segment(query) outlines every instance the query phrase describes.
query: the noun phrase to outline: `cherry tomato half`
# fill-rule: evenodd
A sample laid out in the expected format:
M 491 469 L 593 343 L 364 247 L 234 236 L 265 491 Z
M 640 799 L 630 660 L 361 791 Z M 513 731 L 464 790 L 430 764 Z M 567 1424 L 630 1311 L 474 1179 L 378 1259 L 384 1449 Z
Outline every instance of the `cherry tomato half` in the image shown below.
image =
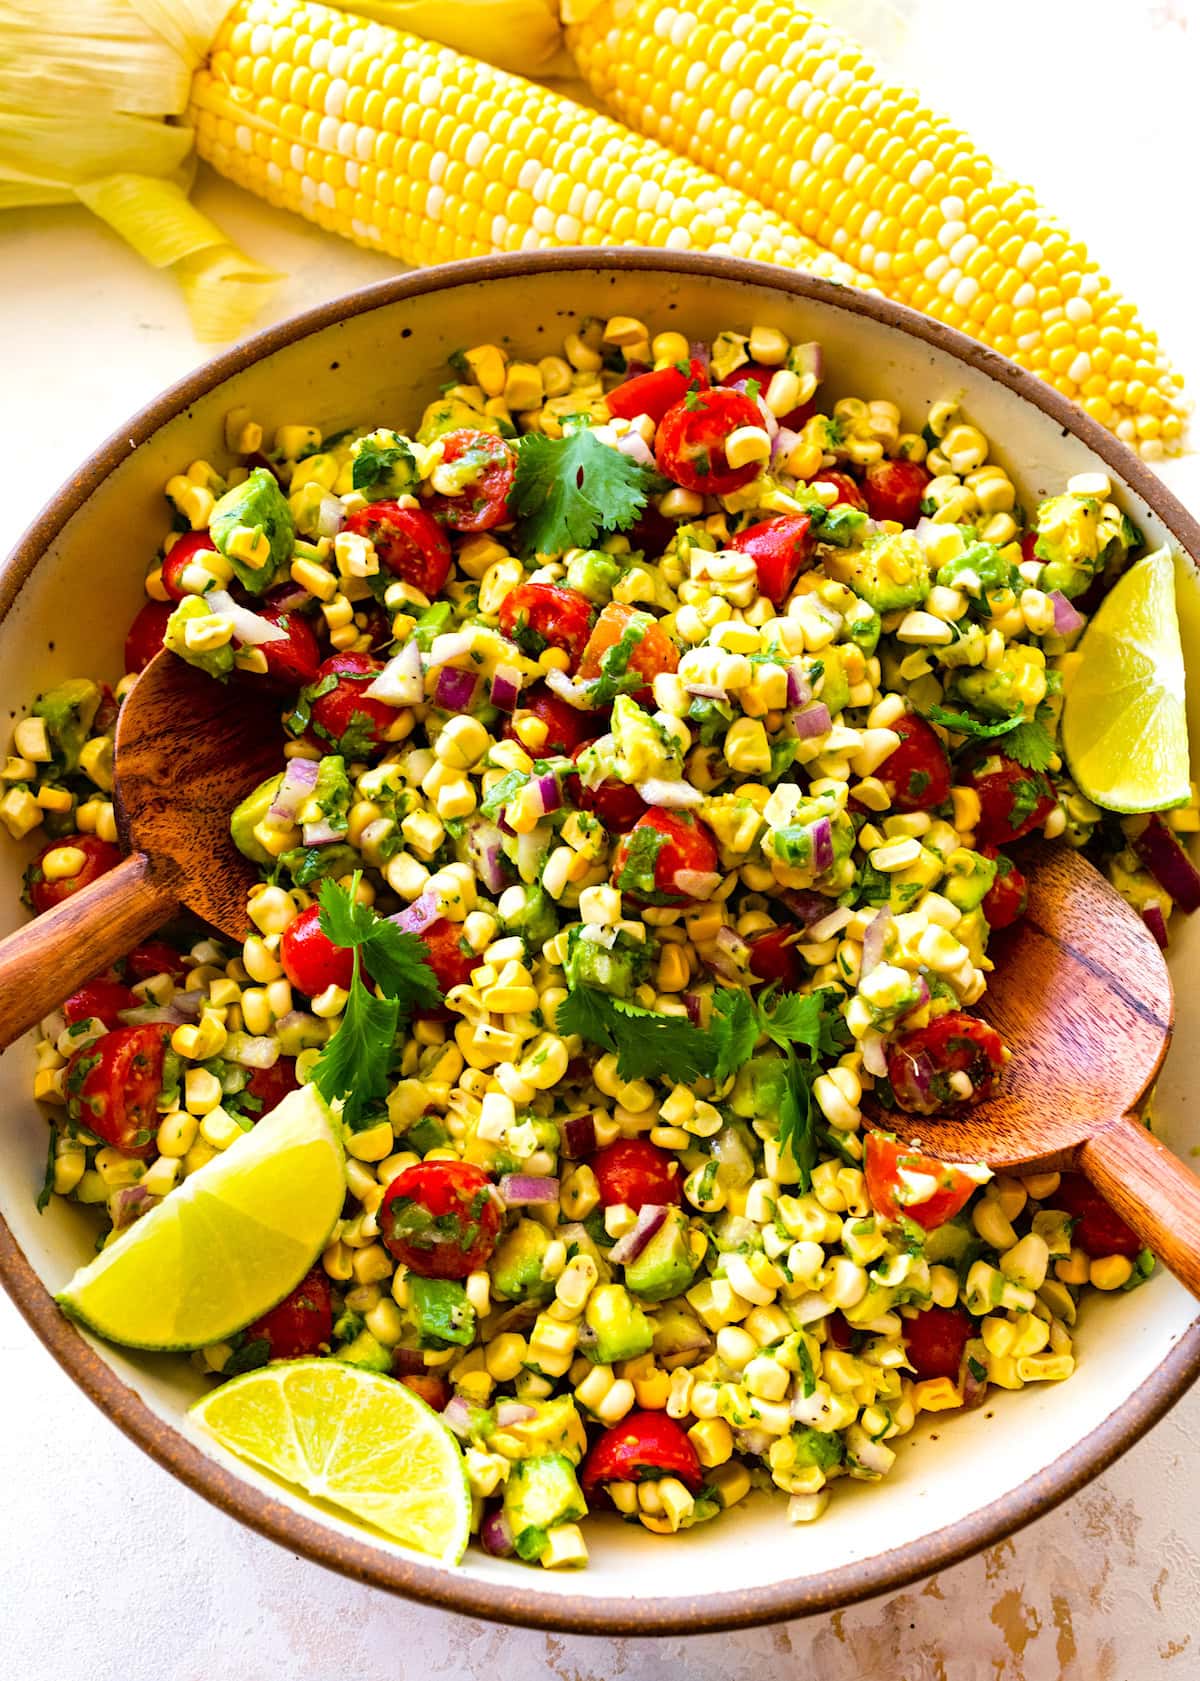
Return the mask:
M 182 601 L 189 592 L 181 585 L 182 573 L 198 554 L 215 551 L 216 545 L 207 530 L 197 530 L 180 535 L 164 559 L 161 572 L 163 586 L 173 602 Z
M 727 495 L 747 485 L 759 472 L 759 464 L 754 462 L 731 468 L 725 454 L 725 441 L 735 431 L 744 427 L 764 428 L 763 417 L 757 403 L 737 391 L 717 388 L 690 394 L 662 417 L 656 436 L 656 459 L 659 471 L 682 487 L 705 495 Z
M 895 521 L 907 527 L 915 526 L 921 517 L 921 504 L 932 475 L 922 464 L 913 461 L 881 460 L 867 467 L 864 474 L 863 489 L 868 513 L 872 519 Z
M 145 603 L 134 618 L 127 634 L 124 646 L 124 665 L 127 674 L 140 673 L 162 646 L 167 624 L 173 609 L 172 603 L 149 600 Z
M 907 1215 L 928 1231 L 944 1223 L 961 1210 L 977 1187 L 977 1180 L 959 1168 L 908 1148 L 892 1136 L 870 1130 L 865 1140 L 865 1172 L 868 1197 L 874 1212 L 893 1221 Z M 914 1186 L 901 1176 L 901 1169 L 906 1175 L 919 1176 L 918 1186 Z M 925 1189 L 920 1180 L 934 1181 L 933 1187 Z
M 31 905 L 36 914 L 40 914 L 54 907 L 116 867 L 122 856 L 119 847 L 90 834 L 73 834 L 51 842 L 42 848 L 26 873 L 26 881 Z M 66 850 L 82 855 L 82 862 L 73 875 L 47 881 L 43 872 L 43 865 L 49 854 Z
M 636 1412 L 606 1431 L 593 1446 L 583 1466 L 582 1489 L 589 1498 L 607 1483 L 677 1478 L 693 1493 L 700 1487 L 703 1477 L 696 1451 L 683 1429 L 663 1412 Z
M 1082 1174 L 1068 1172 L 1061 1175 L 1059 1187 L 1043 1200 L 1046 1207 L 1065 1211 L 1075 1219 L 1071 1242 L 1093 1259 L 1115 1255 L 1135 1258 L 1145 1246 L 1140 1239 Z
M 284 931 L 280 943 L 280 960 L 290 983 L 309 998 L 316 998 L 331 984 L 349 990 L 353 977 L 353 952 L 332 942 L 319 926 L 320 906 L 314 905 L 304 910 Z
M 257 608 L 260 617 L 286 632 L 286 640 L 261 643 L 260 648 L 267 665 L 266 677 L 284 687 L 297 690 L 316 681 L 321 663 L 321 651 L 316 635 L 309 621 L 295 610 L 267 604 Z
M 950 760 L 943 744 L 930 723 L 916 713 L 908 712 L 889 727 L 901 738 L 898 745 L 879 766 L 876 773 L 890 794 L 893 808 L 906 813 L 932 810 L 949 800 L 952 780 Z
M 980 799 L 981 813 L 976 828 L 976 840 L 983 846 L 1001 847 L 1013 843 L 1041 827 L 1055 807 L 1056 799 L 1052 785 L 1044 773 L 1027 769 L 1000 753 L 990 753 L 976 759 L 966 778 Z
M 1009 927 L 1024 914 L 1028 900 L 1028 880 L 1023 871 L 1004 853 L 988 847 L 986 855 L 995 859 L 997 866 L 997 874 L 981 905 L 984 915 L 993 931 Z
M 755 561 L 759 588 L 776 606 L 781 606 L 791 592 L 799 575 L 811 566 L 815 557 L 816 541 L 810 518 L 803 514 L 792 514 L 757 523 L 737 534 L 731 541 L 731 548 L 749 556 Z
M 463 461 L 478 467 L 477 475 L 458 496 L 435 495 L 428 504 L 429 510 L 440 522 L 454 530 L 471 532 L 491 529 L 509 519 L 508 499 L 515 479 L 516 457 L 511 447 L 499 436 L 472 429 L 463 429 L 446 434 L 442 439 L 443 461 L 448 464 Z
M 425 509 L 401 507 L 396 500 L 380 500 L 353 511 L 346 520 L 346 530 L 371 539 L 381 564 L 390 572 L 432 598 L 441 592 L 451 569 L 452 559 L 450 544 L 440 524 Z
M 735 390 L 747 395 L 747 387 L 753 380 L 758 388 L 758 396 L 765 400 L 773 375 L 780 370 L 751 362 L 741 366 L 722 378 L 718 383 L 724 388 Z M 780 426 L 793 430 L 800 430 L 817 410 L 814 398 L 777 417 Z
M 684 399 L 689 389 L 700 390 L 710 386 L 705 363 L 699 358 L 690 358 L 686 373 L 681 366 L 674 365 L 639 374 L 626 380 L 606 395 L 606 402 L 611 416 L 631 420 L 642 414 L 648 415 L 657 425 L 668 411 Z
M 142 981 L 160 974 L 168 974 L 176 984 L 181 984 L 187 976 L 188 967 L 181 953 L 166 941 L 158 940 L 143 943 L 132 950 L 124 960 L 125 975 L 132 981 Z
M 565 786 L 566 796 L 575 807 L 595 815 L 609 833 L 623 833 L 632 828 L 649 809 L 634 787 L 614 779 L 609 779 L 589 789 L 577 775 L 567 777 Z M 582 746 L 574 752 L 576 759 L 583 750 Z
M 945 1108 L 991 1096 L 1005 1065 L 1005 1050 L 999 1034 L 985 1022 L 962 1011 L 953 1010 L 932 1020 L 927 1026 L 906 1032 L 890 1042 L 886 1051 L 889 1078 L 898 1104 L 909 1113 L 934 1114 Z M 950 1081 L 953 1074 L 966 1074 L 973 1089 L 969 1100 L 959 1096 Z
M 831 485 L 837 490 L 838 494 L 832 506 L 846 505 L 863 512 L 867 512 L 867 503 L 859 483 L 847 473 L 835 470 L 831 471 L 821 470 L 814 475 L 813 482 Z
M 296 1073 L 296 1058 L 280 1056 L 270 1068 L 253 1069 L 244 1089 L 261 1103 L 261 1109 L 255 1112 L 255 1118 L 259 1119 L 272 1112 L 285 1097 L 298 1088 L 299 1083 Z
M 397 709 L 383 701 L 367 696 L 364 692 L 383 668 L 382 663 L 364 652 L 338 652 L 325 659 L 318 668 L 316 688 L 330 678 L 336 679 L 336 687 L 314 698 L 311 707 L 312 723 L 320 737 L 341 746 L 352 731 L 351 742 L 344 750 L 359 758 L 372 746 L 382 746 L 398 715 Z
M 398 1381 L 406 1386 L 436 1412 L 443 1412 L 451 1397 L 451 1389 L 447 1380 L 435 1372 L 397 1372 Z
M 517 740 L 538 758 L 556 755 L 571 755 L 603 733 L 607 719 L 607 713 L 581 710 L 554 693 L 542 683 L 526 691 L 516 712 L 505 721 L 502 733 L 505 738 Z M 546 724 L 546 734 L 541 742 L 526 743 L 516 730 L 517 721 L 531 715 Z
M 635 904 L 684 904 L 694 897 L 678 880 L 679 872 L 713 874 L 718 869 L 718 850 L 711 830 L 691 813 L 652 808 L 622 838 L 613 857 L 612 882 Z
M 61 1007 L 68 1025 L 94 1018 L 102 1021 L 106 1029 L 113 1030 L 120 1026 L 120 1012 L 137 1006 L 140 1001 L 130 988 L 117 981 L 101 977 L 86 983 L 69 997 Z
M 630 692 L 635 700 L 650 698 L 654 678 L 662 673 L 673 673 L 678 669 L 679 655 L 674 642 L 649 613 L 618 603 L 610 603 L 602 611 L 591 632 L 579 662 L 577 677 L 582 680 L 593 680 L 606 673 L 619 677 L 631 671 L 644 677 L 646 685 Z
M 578 664 L 588 640 L 595 617 L 595 606 L 580 592 L 571 588 L 541 583 L 524 583 L 511 590 L 501 603 L 498 619 L 500 631 L 530 657 L 536 660 L 548 645 L 567 652 L 572 672 Z
M 123 1153 L 144 1159 L 153 1153 L 160 1117 L 157 1105 L 162 1088 L 165 1051 L 172 1031 L 168 1026 L 157 1024 L 117 1028 L 76 1052 L 69 1060 L 63 1079 L 70 1119 Z
M 909 1361 L 919 1382 L 943 1377 L 956 1382 L 959 1376 L 966 1344 L 977 1332 L 975 1323 L 963 1308 L 934 1306 L 917 1312 L 915 1316 L 904 1320 L 902 1326 Z
M 329 1279 L 318 1263 L 284 1300 L 245 1329 L 242 1340 L 247 1344 L 265 1340 L 268 1344 L 267 1358 L 271 1360 L 290 1360 L 315 1355 L 331 1343 L 333 1331 L 332 1300 Z
M 417 1162 L 403 1170 L 387 1187 L 378 1215 L 381 1236 L 390 1253 L 420 1276 L 460 1280 L 488 1262 L 504 1219 L 491 1181 L 477 1166 L 453 1159 Z
M 785 991 L 796 991 L 804 981 L 807 970 L 797 948 L 797 941 L 800 931 L 794 926 L 783 925 L 749 937 L 751 977 L 757 982 L 776 983 Z
M 645 1205 L 660 1206 L 680 1203 L 682 1198 L 682 1177 L 678 1163 L 674 1157 L 644 1138 L 617 1140 L 597 1153 L 590 1163 L 599 1187 L 601 1203 L 605 1207 L 625 1205 L 637 1212 Z

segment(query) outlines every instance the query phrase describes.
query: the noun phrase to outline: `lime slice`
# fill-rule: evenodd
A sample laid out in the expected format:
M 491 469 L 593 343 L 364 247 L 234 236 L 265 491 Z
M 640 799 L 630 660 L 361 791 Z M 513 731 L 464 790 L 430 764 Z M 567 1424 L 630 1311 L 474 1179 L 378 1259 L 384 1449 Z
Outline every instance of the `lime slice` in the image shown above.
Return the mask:
M 471 1500 L 462 1453 L 455 1438 L 438 1416 L 407 1387 L 381 1374 L 326 1358 L 277 1362 L 235 1378 L 194 1404 L 189 1412 L 225 1448 L 287 1482 L 367 1522 L 395 1540 L 446 1563 L 459 1563 L 470 1535 Z
M 1165 546 L 1134 565 L 1115 585 L 1084 632 L 1078 650 L 1082 658 L 1067 690 L 1062 721 L 1062 742 L 1071 772 L 1083 795 L 1104 809 L 1129 813 L 1160 810 L 1186 804 L 1189 798 L 1189 756 L 1185 706 L 1185 673 L 1175 596 L 1175 562 Z
M 322 1251 L 341 1212 L 345 1191 L 344 1159 L 334 1120 L 317 1091 L 309 1085 L 289 1094 L 277 1108 L 173 1192 L 76 1274 L 56 1299 L 65 1312 L 108 1340 L 140 1348 L 188 1350 L 221 1341 L 269 1310 L 298 1283 Z

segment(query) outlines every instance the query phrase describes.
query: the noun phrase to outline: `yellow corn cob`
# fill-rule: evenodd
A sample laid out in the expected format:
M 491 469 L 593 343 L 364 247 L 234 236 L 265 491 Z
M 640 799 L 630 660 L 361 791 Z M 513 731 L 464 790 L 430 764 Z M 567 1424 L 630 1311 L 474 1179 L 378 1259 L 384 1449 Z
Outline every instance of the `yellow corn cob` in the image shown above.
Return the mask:
M 963 134 L 921 106 L 915 94 L 888 85 L 850 40 L 785 0 L 694 0 L 677 10 L 657 0 L 604 0 L 593 10 L 575 0 L 580 20 L 568 30 L 568 43 L 591 90 L 628 125 L 712 169 L 873 278 L 879 290 L 975 336 L 1047 380 L 1150 459 L 1178 451 L 1188 406 L 1155 338 L 1079 245 L 1039 207 L 1030 190 L 1007 182 Z
M 782 218 L 683 158 L 564 98 L 432 43 L 316 4 L 245 0 L 225 18 L 205 66 L 194 79 L 190 112 L 200 154 L 235 182 L 356 242 L 418 265 L 498 251 L 568 245 L 631 244 L 728 253 L 777 262 L 851 284 L 869 284 L 842 260 L 821 250 Z

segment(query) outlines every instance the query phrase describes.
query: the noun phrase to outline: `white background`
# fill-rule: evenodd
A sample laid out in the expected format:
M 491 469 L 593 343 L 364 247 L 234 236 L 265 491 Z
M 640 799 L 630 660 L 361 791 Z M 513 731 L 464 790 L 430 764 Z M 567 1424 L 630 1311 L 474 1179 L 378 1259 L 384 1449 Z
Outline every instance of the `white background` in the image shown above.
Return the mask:
M 408 1604 L 340 1580 L 237 1527 L 144 1458 L 88 1404 L 0 1298 L 0 1674 L 16 1681 L 317 1681 L 386 1675 L 393 1681 L 500 1676 L 518 1681 L 650 1681 L 663 1673 L 710 1681 L 805 1675 L 823 1681 L 1177 1681 L 1200 1677 L 1200 1394 L 1187 1398 L 1152 1435 L 1082 1495 L 1013 1541 L 907 1592 L 835 1615 L 747 1633 L 660 1642 L 588 1639 L 503 1630 Z M 1200 97 L 1199 0 L 899 0 L 913 18 L 905 48 L 910 73 L 1019 179 L 1030 179 L 1130 292 L 1200 393 L 1195 105 Z M 146 399 L 203 360 L 170 279 L 153 274 L 81 210 L 12 214 L 0 223 L 0 553 L 79 460 Z M 248 250 L 289 273 L 270 313 L 281 316 L 393 271 L 396 265 L 311 231 L 205 177 L 197 198 Z M 1176 490 L 1200 511 L 1200 466 L 1190 459 L 1163 470 Z

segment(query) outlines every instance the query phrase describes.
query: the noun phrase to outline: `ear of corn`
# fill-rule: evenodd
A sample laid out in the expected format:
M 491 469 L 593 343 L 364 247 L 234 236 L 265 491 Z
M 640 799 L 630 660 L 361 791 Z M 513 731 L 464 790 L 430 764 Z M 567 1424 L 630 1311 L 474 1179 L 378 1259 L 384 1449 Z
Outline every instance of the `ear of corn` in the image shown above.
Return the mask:
M 628 244 L 731 253 L 804 269 L 850 284 L 865 283 L 846 262 L 822 250 L 778 215 L 669 150 L 635 136 L 621 125 L 529 83 L 424 40 L 314 4 L 275 0 L 244 0 L 224 19 L 206 67 L 196 75 L 189 112 L 201 155 L 232 180 L 334 232 L 417 265 L 498 251 L 574 245 Z
M 967 332 L 1040 375 L 1151 459 L 1179 449 L 1186 409 L 1178 381 L 1150 333 L 1080 245 L 1040 208 L 1030 190 L 1011 183 L 950 123 L 923 108 L 915 94 L 888 84 L 852 42 L 786 0 L 693 0 L 678 9 L 659 0 L 574 0 L 580 15 L 567 41 L 591 90 L 630 126 L 714 170 L 867 274 L 884 293 Z

